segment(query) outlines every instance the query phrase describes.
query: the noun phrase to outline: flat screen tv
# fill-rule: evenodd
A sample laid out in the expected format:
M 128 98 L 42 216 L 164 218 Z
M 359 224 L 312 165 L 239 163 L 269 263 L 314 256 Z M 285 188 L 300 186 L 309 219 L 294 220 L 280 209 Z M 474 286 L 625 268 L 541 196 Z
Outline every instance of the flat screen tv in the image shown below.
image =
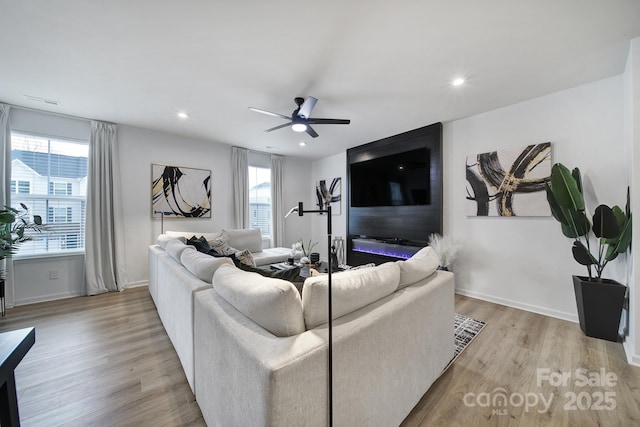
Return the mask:
M 426 147 L 379 157 L 350 164 L 350 202 L 352 207 L 400 206 L 423 205 L 430 205 L 430 153 Z

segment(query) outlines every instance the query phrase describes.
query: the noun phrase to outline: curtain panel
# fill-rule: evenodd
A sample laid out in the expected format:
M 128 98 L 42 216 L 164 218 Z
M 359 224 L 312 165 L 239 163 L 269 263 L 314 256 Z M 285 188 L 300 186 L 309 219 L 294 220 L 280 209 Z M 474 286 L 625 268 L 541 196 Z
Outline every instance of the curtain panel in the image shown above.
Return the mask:
M 248 183 L 248 154 L 249 150 L 239 147 L 232 147 L 232 179 L 234 199 L 234 215 L 236 228 L 247 228 L 249 225 L 249 206 Z
M 271 155 L 271 188 L 272 210 L 272 229 L 273 247 L 279 247 L 284 246 L 284 203 L 283 196 L 284 192 L 283 187 L 283 181 L 284 157 L 277 155 Z
M 4 206 L 9 206 L 11 202 L 10 195 L 11 167 L 11 141 L 10 118 L 10 112 L 11 106 L 0 102 L 0 163 L 1 167 L 0 178 L 0 208 L 4 208 Z M 13 264 L 11 258 L 6 258 L 0 266 L 0 269 L 5 269 L 5 301 L 8 306 L 12 306 L 14 301 Z
M 94 295 L 110 291 L 121 291 L 126 288 L 127 282 L 124 253 L 124 226 L 121 201 L 120 178 L 117 149 L 117 126 L 113 124 L 91 121 L 91 136 L 89 148 L 87 191 L 86 230 L 85 255 L 86 289 L 87 295 Z

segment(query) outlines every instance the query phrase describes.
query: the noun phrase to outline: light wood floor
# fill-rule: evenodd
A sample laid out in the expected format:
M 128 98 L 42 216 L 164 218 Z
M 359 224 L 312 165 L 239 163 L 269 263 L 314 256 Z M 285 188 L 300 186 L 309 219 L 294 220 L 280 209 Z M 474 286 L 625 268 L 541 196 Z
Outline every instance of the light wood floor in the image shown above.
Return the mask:
M 36 326 L 36 343 L 16 371 L 21 420 L 23 426 L 125 426 L 164 426 L 205 425 L 173 348 L 161 324 L 146 286 L 115 294 L 76 298 L 14 308 L 0 322 L 0 331 Z M 584 337 L 578 325 L 461 296 L 456 296 L 456 312 L 487 322 L 487 326 L 455 363 L 432 387 L 403 423 L 403 427 L 427 426 L 640 426 L 640 368 L 627 365 L 622 345 Z M 617 384 L 611 387 L 590 386 L 580 387 L 574 372 L 582 367 L 589 373 L 603 371 L 617 375 Z M 547 369 L 551 372 L 572 374 L 566 386 L 536 385 L 537 369 Z M 547 411 L 541 401 L 527 410 L 520 403 L 520 396 L 534 404 L 533 395 L 542 395 L 548 402 L 550 393 L 555 394 Z M 486 405 L 483 397 L 494 398 L 501 390 L 512 402 L 506 406 Z M 570 392 L 579 396 L 573 411 Z M 608 392 L 608 401 L 596 402 Z M 615 410 L 605 410 L 615 404 Z

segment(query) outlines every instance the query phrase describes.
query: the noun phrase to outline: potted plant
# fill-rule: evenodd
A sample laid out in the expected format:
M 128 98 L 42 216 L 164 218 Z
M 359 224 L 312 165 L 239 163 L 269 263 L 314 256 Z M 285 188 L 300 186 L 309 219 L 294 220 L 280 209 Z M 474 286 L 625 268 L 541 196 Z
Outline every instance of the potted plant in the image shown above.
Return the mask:
M 617 206 L 598 205 L 590 221 L 586 213 L 581 174 L 577 167 L 572 171 L 558 162 L 552 166 L 550 182 L 545 184 L 547 198 L 552 214 L 561 224 L 562 231 L 565 236 L 574 240 L 572 249 L 573 257 L 578 263 L 587 267 L 588 276 L 573 276 L 580 327 L 587 336 L 613 341 L 617 341 L 619 324 L 626 293 L 626 286 L 610 279 L 602 278 L 602 273 L 607 264 L 629 248 L 631 241 L 632 220 L 630 209 L 628 188 L 626 207 L 624 211 Z
M 22 211 L 6 206 L 5 209 L 0 209 L 0 311 L 2 316 L 6 315 L 4 302 L 5 294 L 6 264 L 6 259 L 15 254 L 19 244 L 31 238 L 24 232 L 29 229 L 41 232 L 44 228 L 42 222 L 42 218 L 38 215 L 33 215 L 33 221 L 28 221 L 28 209 L 26 205 L 21 204 Z
M 444 271 L 449 271 L 460 249 L 460 244 L 454 240 L 449 236 L 442 236 L 436 233 L 434 233 L 429 235 L 428 244 L 431 247 L 438 257 L 440 266 L 437 268 Z

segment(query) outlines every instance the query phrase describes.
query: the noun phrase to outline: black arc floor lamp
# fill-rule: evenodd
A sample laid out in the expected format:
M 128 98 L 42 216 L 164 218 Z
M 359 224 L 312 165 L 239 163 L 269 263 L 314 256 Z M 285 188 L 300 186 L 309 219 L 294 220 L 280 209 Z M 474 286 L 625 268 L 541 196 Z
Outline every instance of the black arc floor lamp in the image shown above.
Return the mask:
M 329 251 L 328 262 L 328 426 L 333 427 L 333 418 L 332 379 L 333 375 L 332 368 L 332 271 L 334 267 L 332 264 L 332 252 L 331 248 L 332 238 L 331 213 L 331 208 L 330 203 L 325 203 L 326 209 L 308 210 L 304 210 L 303 206 L 303 202 L 299 202 L 297 207 L 292 208 L 285 216 L 285 218 L 296 211 L 299 217 L 309 213 L 317 213 L 326 214 L 327 218 L 327 250 Z

